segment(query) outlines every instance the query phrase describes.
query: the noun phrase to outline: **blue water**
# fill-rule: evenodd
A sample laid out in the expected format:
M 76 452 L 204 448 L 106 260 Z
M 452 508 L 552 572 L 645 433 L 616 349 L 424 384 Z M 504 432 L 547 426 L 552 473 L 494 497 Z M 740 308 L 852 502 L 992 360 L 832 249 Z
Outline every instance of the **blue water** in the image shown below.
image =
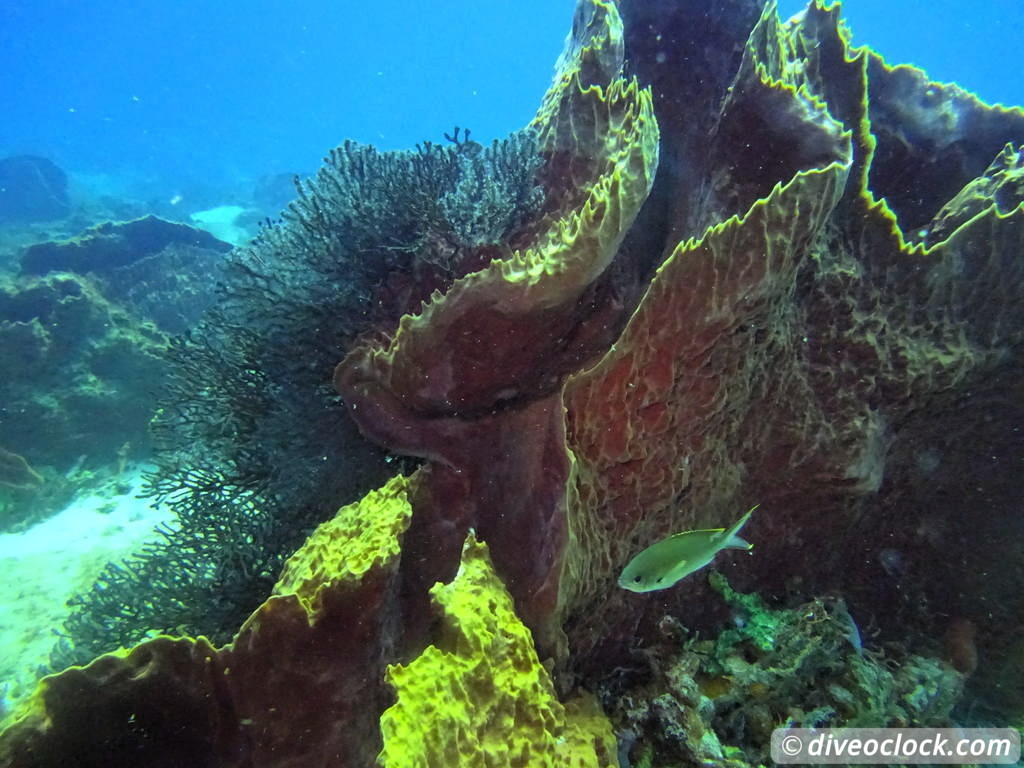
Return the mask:
M 455 124 L 471 127 L 481 141 L 501 136 L 529 121 L 551 77 L 552 67 L 571 22 L 573 0 L 448 0 L 438 3 L 386 0 L 368 3 L 330 1 L 209 3 L 192 0 L 3 0 L 0 11 L 0 154 L 31 153 L 49 156 L 68 170 L 129 180 L 169 196 L 186 184 L 220 185 L 269 173 L 315 170 L 324 152 L 347 136 L 385 148 L 409 147 L 425 138 L 438 139 Z M 911 61 L 926 68 L 934 79 L 955 80 L 990 101 L 1024 104 L 1024 84 L 1018 51 L 1024 44 L 1024 3 L 1014 0 L 981 0 L 969 6 L 961 0 L 850 0 L 845 9 L 858 43 L 869 43 L 893 61 Z M 804 6 L 797 0 L 783 0 L 779 11 L 785 18 Z
M 990 103 L 999 102 L 1010 105 L 1024 105 L 1024 75 L 1020 50 L 1024 47 L 1024 2 L 1017 0 L 850 0 L 843 4 L 843 14 L 852 29 L 854 45 L 869 45 L 886 57 L 890 63 L 911 63 L 925 69 L 933 80 L 958 83 Z M 804 8 L 806 3 L 795 0 L 779 0 L 780 16 L 785 19 Z
M 163 177 L 168 183 L 192 177 L 210 180 L 315 169 L 326 150 L 348 137 L 387 148 L 409 147 L 425 138 L 438 140 L 456 124 L 471 127 L 482 140 L 504 135 L 530 120 L 547 85 L 572 19 L 573 0 L 534 0 L 521 4 L 459 0 L 432 3 L 386 0 L 364 3 L 330 1 L 217 3 L 156 0 L 4 0 L 0 8 L 0 107 L 5 117 L 0 130 L 0 154 L 28 152 L 46 155 L 68 168 Z

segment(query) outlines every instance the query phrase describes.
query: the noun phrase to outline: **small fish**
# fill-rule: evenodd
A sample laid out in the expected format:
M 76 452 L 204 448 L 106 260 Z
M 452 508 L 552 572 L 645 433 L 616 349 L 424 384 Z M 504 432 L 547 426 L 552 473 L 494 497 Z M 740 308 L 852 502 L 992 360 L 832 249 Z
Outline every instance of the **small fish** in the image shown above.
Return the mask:
M 630 591 L 641 593 L 668 588 L 688 575 L 710 563 L 718 552 L 727 548 L 735 548 L 750 551 L 754 546 L 737 535 L 758 505 L 754 505 L 737 523 L 727 530 L 722 528 L 690 531 L 675 534 L 653 544 L 634 557 L 623 570 L 618 581 L 619 586 Z
M 835 604 L 833 612 L 833 616 L 841 628 L 843 636 L 849 643 L 855 651 L 858 656 L 863 656 L 863 645 L 862 636 L 859 628 L 846 606 L 844 601 L 840 599 Z

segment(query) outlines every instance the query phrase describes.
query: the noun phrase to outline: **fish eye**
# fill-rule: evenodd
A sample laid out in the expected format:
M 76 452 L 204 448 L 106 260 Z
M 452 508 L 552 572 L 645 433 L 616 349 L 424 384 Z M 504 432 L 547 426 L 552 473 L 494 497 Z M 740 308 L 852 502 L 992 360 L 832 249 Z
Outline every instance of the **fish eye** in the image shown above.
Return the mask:
M 634 576 L 633 581 L 634 583 L 638 584 L 641 582 L 641 578 L 639 575 L 635 575 L 637 576 Z

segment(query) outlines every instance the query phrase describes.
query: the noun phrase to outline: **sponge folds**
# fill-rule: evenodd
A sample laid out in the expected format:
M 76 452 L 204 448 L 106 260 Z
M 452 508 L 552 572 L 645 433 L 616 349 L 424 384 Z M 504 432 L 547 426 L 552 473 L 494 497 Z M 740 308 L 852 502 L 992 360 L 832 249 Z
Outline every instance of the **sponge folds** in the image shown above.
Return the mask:
M 385 678 L 396 690 L 398 701 L 381 715 L 383 746 L 378 762 L 386 768 L 440 768 L 444 766 L 602 767 L 617 766 L 615 741 L 610 724 L 591 697 L 581 697 L 563 705 L 558 701 L 550 675 L 539 661 L 530 631 L 517 618 L 511 596 L 494 571 L 487 548 L 471 531 L 464 545 L 459 572 L 450 584 L 437 583 L 431 590 L 432 602 L 442 615 L 441 637 L 407 665 L 390 665 Z

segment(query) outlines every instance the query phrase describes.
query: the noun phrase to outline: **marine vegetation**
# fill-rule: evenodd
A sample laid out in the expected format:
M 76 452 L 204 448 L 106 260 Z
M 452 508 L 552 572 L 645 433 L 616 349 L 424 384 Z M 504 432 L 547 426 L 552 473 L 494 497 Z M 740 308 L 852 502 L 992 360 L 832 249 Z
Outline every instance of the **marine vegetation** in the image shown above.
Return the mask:
M 455 763 L 459 755 L 506 755 L 491 727 L 460 728 L 443 756 L 400 755 L 386 746 L 484 702 L 511 734 L 533 733 L 511 764 L 558 763 L 559 738 L 576 743 L 568 704 L 602 690 L 604 711 L 585 709 L 595 749 L 575 763 L 609 768 L 619 759 L 727 765 L 758 764 L 771 722 L 943 722 L 966 682 L 1004 723 L 1024 721 L 1022 666 L 985 670 L 988 650 L 1014 646 L 1023 600 L 1017 485 L 990 457 L 1023 461 L 1024 347 L 1024 203 L 1018 182 L 1024 154 L 1024 111 L 992 105 L 851 45 L 837 6 L 816 2 L 784 24 L 772 3 L 744 0 L 657 2 L 580 0 L 565 53 L 531 128 L 541 201 L 496 242 L 462 249 L 424 223 L 410 222 L 408 239 L 379 246 L 402 269 L 336 306 L 363 308 L 373 330 L 346 336 L 327 311 L 293 323 L 291 313 L 238 345 L 209 344 L 234 373 L 212 378 L 209 363 L 194 368 L 210 399 L 255 403 L 219 421 L 210 407 L 167 409 L 162 426 L 186 425 L 199 443 L 246 445 L 246 453 L 224 448 L 195 480 L 156 487 L 191 498 L 273 498 L 299 516 L 317 477 L 326 498 L 345 481 L 345 463 L 321 445 L 348 418 L 384 451 L 419 461 L 321 525 L 229 644 L 162 636 L 48 678 L 0 736 L 0 755 L 13 765 L 57 765 L 89 754 L 128 761 L 161 750 L 183 764 L 368 766 L 378 754 L 393 767 Z M 289 308 L 294 285 L 327 301 L 350 283 L 321 265 L 308 274 L 276 269 L 298 249 L 343 248 L 348 220 L 304 187 L 288 221 L 264 236 L 260 262 L 241 256 L 243 296 L 259 285 Z M 746 527 L 757 557 L 718 552 L 714 563 L 731 586 L 698 573 L 669 589 L 641 596 L 618 588 L 617 576 L 638 550 L 675 532 L 728 528 L 746 498 L 763 503 Z M 331 375 L 340 401 L 295 409 L 288 370 L 318 388 Z M 327 162 L 324 185 L 351 156 L 356 180 L 372 158 L 344 148 Z M 479 150 L 464 140 L 446 150 L 458 165 Z M 489 239 L 498 229 L 466 222 L 462 236 Z M 867 617 L 877 635 L 865 644 L 850 616 Z M 615 677 L 646 657 L 648 677 Z M 602 737 L 613 728 L 623 740 L 615 756 Z M 307 461 L 326 455 L 322 475 L 310 476 Z M 540 674 L 518 624 L 531 633 Z M 371 210 L 383 223 L 405 215 Z
M 153 632 L 201 634 L 224 643 L 271 589 L 284 562 L 317 524 L 388 477 L 391 456 L 363 441 L 330 385 L 331 370 L 357 335 L 372 332 L 479 260 L 479 251 L 503 242 L 543 201 L 533 179 L 539 163 L 531 131 L 523 131 L 486 148 L 464 139 L 445 147 L 426 143 L 413 152 L 380 152 L 348 141 L 331 152 L 317 178 L 296 183 L 298 196 L 278 222 L 268 222 L 254 242 L 228 256 L 218 300 L 193 330 L 172 339 L 164 358 L 168 366 L 153 425 L 157 467 L 149 474 L 147 495 L 170 506 L 178 518 L 134 559 L 108 565 L 93 588 L 77 597 L 53 666 L 88 660 L 101 652 L 132 644 Z
M 97 225 L 70 239 L 37 243 L 21 250 L 18 273 L 0 277 L 0 368 L 8 373 L 0 381 L 0 447 L 23 457 L 34 469 L 39 481 L 14 488 L 0 480 L 0 529 L 9 530 L 41 521 L 65 507 L 77 491 L 92 489 L 127 463 L 146 460 L 152 451 L 148 425 L 153 409 L 152 394 L 165 375 L 166 363 L 162 358 L 169 334 L 179 333 L 195 321 L 211 299 L 222 254 L 229 246 L 191 227 L 150 216 L 132 221 Z

